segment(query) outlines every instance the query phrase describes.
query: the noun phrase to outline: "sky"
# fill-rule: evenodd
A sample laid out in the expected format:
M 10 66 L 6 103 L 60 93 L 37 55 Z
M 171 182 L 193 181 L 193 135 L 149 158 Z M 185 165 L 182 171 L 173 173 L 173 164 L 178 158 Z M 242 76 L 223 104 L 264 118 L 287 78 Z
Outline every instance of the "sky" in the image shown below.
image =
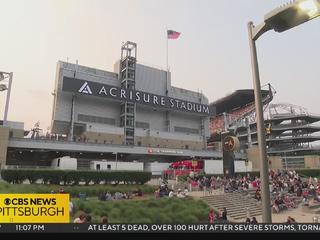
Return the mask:
M 169 41 L 169 64 L 172 76 L 172 85 L 190 90 L 201 91 L 212 102 L 231 93 L 235 90 L 253 88 L 247 26 L 248 21 L 252 21 L 257 25 L 263 21 L 264 15 L 288 1 L 275 0 L 114 0 L 0 0 L 0 71 L 13 72 L 13 80 L 9 111 L 9 120 L 25 122 L 25 129 L 30 129 L 38 120 L 42 129 L 50 127 L 52 114 L 53 92 L 56 64 L 60 60 L 75 63 L 77 59 L 79 64 L 113 72 L 113 64 L 120 56 L 120 48 L 122 43 L 129 40 L 137 43 L 137 58 L 139 63 L 166 69 L 166 28 L 181 32 L 179 39 Z M 320 17 L 282 33 L 270 31 L 260 37 L 257 42 L 261 86 L 270 82 L 277 92 L 272 103 L 289 103 L 307 108 L 312 113 L 320 114 L 319 100 L 320 78 Z M 2 119 L 5 102 L 5 92 L 0 92 L 0 119 Z

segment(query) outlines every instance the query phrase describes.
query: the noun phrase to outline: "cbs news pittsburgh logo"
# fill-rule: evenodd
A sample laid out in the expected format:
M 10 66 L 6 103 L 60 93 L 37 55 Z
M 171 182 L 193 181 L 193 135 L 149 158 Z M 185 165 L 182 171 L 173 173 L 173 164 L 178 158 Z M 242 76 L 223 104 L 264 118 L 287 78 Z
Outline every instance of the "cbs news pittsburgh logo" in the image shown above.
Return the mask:
M 70 223 L 69 208 L 69 194 L 0 194 L 0 223 Z

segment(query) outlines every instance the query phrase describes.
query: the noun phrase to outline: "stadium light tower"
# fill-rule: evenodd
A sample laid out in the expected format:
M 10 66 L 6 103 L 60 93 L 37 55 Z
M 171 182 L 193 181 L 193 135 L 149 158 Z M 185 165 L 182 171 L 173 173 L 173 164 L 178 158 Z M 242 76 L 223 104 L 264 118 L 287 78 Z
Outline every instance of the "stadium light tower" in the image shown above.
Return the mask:
M 316 17 L 320 16 L 320 0 L 297 0 L 277 8 L 264 16 L 264 22 L 255 27 L 252 21 L 248 23 L 249 41 L 251 56 L 252 71 L 254 87 L 255 104 L 257 119 L 257 129 L 259 149 L 261 186 L 262 198 L 262 222 L 267 223 L 271 223 L 272 221 L 271 215 L 268 166 L 266 148 L 265 131 L 263 115 L 261 91 L 260 92 L 261 86 L 259 76 L 258 62 L 257 57 L 256 45 L 255 41 L 264 33 L 272 29 L 277 32 L 283 32 L 310 20 Z
M 7 77 L 9 79 L 8 86 L 5 84 L 0 84 L 0 92 L 3 91 L 7 90 L 6 99 L 5 109 L 4 112 L 3 125 L 6 126 L 7 124 L 7 120 L 9 104 L 11 91 L 12 82 L 13 74 L 12 72 L 9 73 L 0 71 L 0 83 L 3 79 L 4 81 Z

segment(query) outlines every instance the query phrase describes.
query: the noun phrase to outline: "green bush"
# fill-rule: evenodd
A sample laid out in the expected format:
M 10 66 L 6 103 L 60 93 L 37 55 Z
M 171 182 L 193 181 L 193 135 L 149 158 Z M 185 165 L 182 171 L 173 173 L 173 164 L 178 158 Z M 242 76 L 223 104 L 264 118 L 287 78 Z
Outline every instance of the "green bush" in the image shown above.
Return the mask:
M 102 202 L 93 200 L 89 201 L 83 201 L 76 199 L 72 200 L 77 211 L 74 217 L 78 216 L 81 211 L 91 215 L 94 221 L 100 221 L 102 216 L 108 216 L 109 222 L 113 224 L 118 223 L 124 223 L 159 224 L 166 224 L 183 223 L 187 224 L 206 223 L 208 222 L 207 218 L 210 207 L 202 201 L 190 199 L 166 198 L 160 198 L 162 199 L 134 200 L 122 200 Z M 96 224 L 100 222 L 92 222 Z
M 57 185 L 62 183 L 64 185 L 78 185 L 80 181 L 81 181 L 88 185 L 92 182 L 95 184 L 100 184 L 101 182 L 105 182 L 105 184 L 115 183 L 116 184 L 122 183 L 127 184 L 143 184 L 147 182 L 151 179 L 151 172 L 131 171 L 86 171 L 64 170 L 45 170 L 23 169 L 1 169 L 1 175 L 4 180 L 10 183 L 21 183 L 26 180 L 29 180 L 30 183 L 34 183 L 38 180 L 42 180 L 43 184 L 55 184 Z
M 85 193 L 89 197 L 93 197 L 97 198 L 101 193 L 110 192 L 112 195 L 116 192 L 132 192 L 137 190 L 140 188 L 144 194 L 151 194 L 155 192 L 156 187 L 148 185 L 123 184 L 115 185 L 109 185 L 99 184 L 101 185 L 77 186 L 71 185 L 63 186 L 64 191 L 71 194 L 69 195 L 73 197 L 77 196 L 81 193 Z M 58 192 L 62 185 L 38 184 L 12 184 L 4 182 L 0 182 L 0 193 L 50 193 L 51 191 Z
M 302 169 L 300 170 L 296 170 L 297 173 L 302 176 L 307 177 L 320 177 L 320 169 Z

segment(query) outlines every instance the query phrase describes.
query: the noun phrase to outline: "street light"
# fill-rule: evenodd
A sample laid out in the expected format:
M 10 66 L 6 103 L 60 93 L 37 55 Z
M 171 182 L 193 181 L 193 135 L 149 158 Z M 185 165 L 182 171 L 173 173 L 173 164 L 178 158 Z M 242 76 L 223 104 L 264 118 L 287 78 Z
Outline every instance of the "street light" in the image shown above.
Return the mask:
M 267 223 L 272 223 L 271 213 L 268 168 L 267 154 L 266 150 L 265 129 L 263 115 L 261 91 L 261 86 L 259 77 L 259 73 L 257 55 L 256 45 L 255 41 L 264 33 L 272 29 L 277 32 L 282 32 L 292 28 L 310 20 L 316 17 L 320 16 L 320 0 L 297 0 L 282 6 L 272 11 L 264 16 L 264 22 L 259 25 L 254 26 L 253 22 L 248 22 L 249 42 L 251 54 L 252 72 L 254 86 L 255 104 L 257 119 L 257 128 L 260 164 L 261 189 L 262 197 L 262 222 Z
M 13 74 L 12 72 L 9 73 L 0 71 L 0 81 L 5 80 L 7 78 L 9 78 L 8 86 L 5 84 L 0 84 L 0 91 L 4 91 L 7 90 L 6 101 L 4 113 L 3 124 L 5 127 L 7 124 L 7 120 L 9 104 L 11 91 L 12 82 Z

